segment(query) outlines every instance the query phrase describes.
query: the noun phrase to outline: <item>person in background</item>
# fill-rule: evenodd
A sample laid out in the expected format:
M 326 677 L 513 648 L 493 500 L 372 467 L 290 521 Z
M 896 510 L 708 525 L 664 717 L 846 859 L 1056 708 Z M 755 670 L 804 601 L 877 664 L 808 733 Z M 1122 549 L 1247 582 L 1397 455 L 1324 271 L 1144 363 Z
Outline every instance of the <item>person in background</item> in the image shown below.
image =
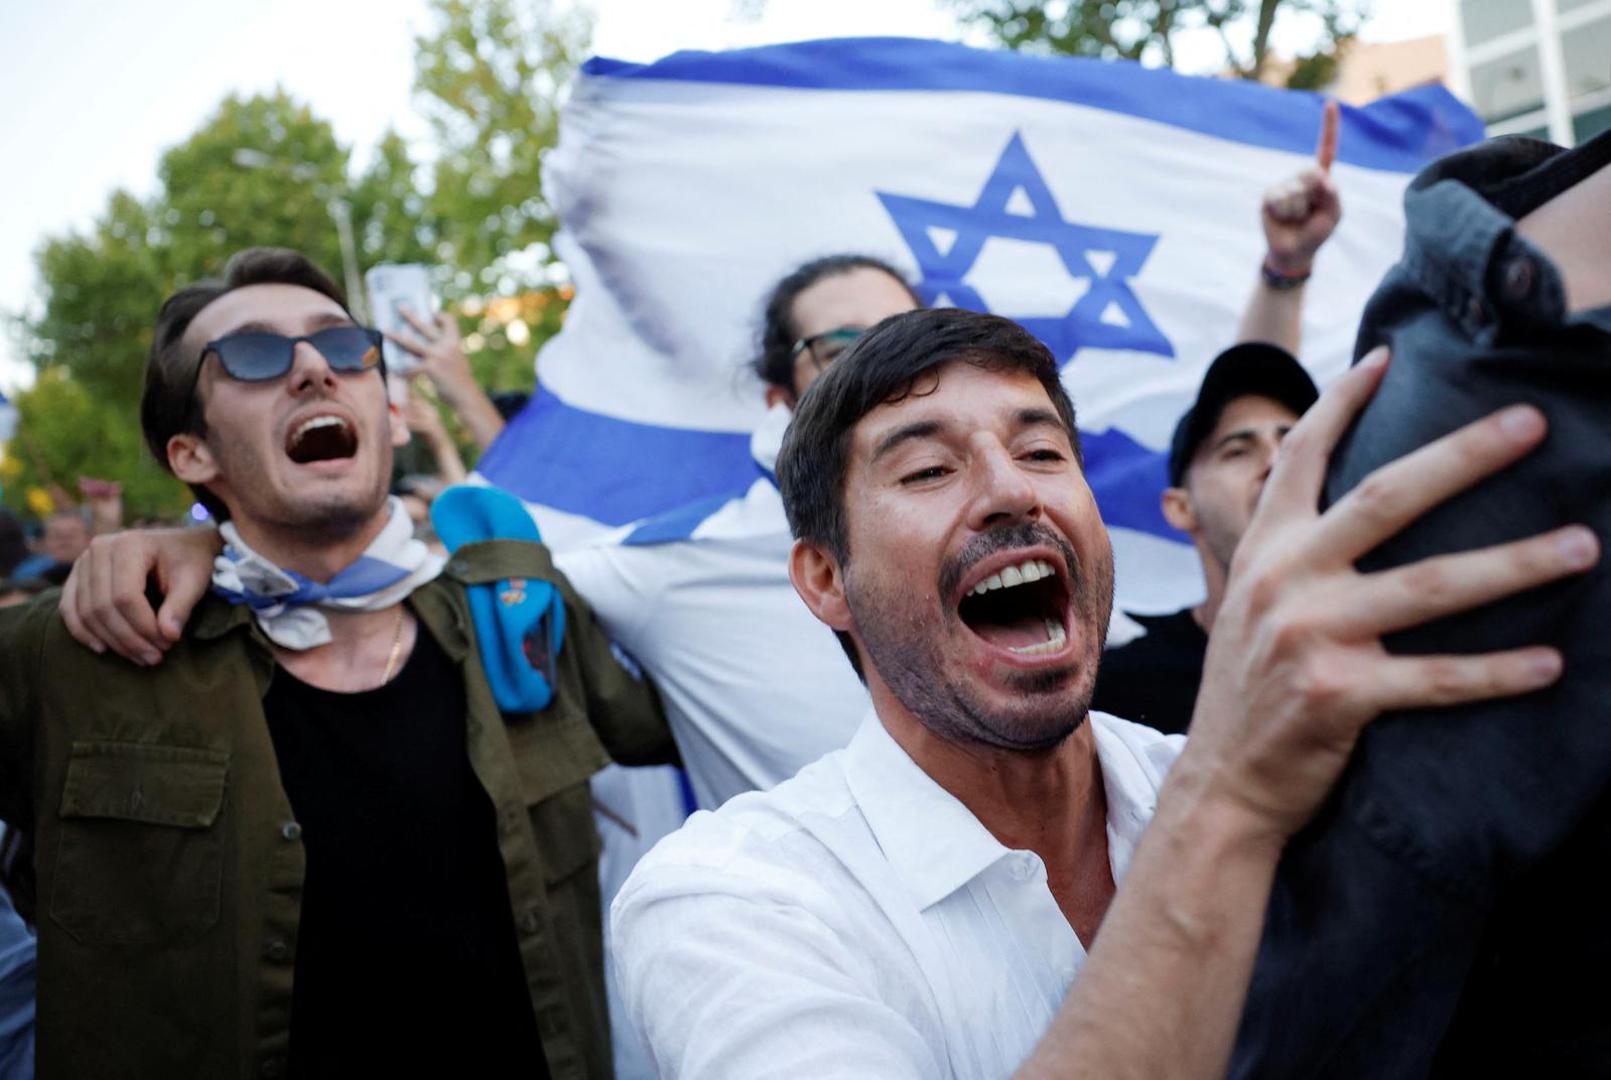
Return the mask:
M 17 579 L 40 578 L 50 580 L 53 573 L 58 584 L 62 579 L 60 575 L 73 564 L 88 546 L 92 535 L 89 519 L 84 511 L 77 509 L 60 509 L 47 517 L 42 528 L 37 553 L 25 559 L 13 568 L 12 576 Z
M 489 396 L 476 380 L 462 345 L 457 319 L 449 312 L 439 312 L 427 322 L 404 308 L 399 312 L 414 330 L 414 334 L 403 333 L 387 335 L 392 342 L 419 359 L 419 366 L 410 373 L 411 378 L 427 380 L 445 404 L 463 420 L 477 446 L 483 451 L 492 444 L 505 425 L 504 418 Z
M 14 908 L 8 890 L 0 887 L 0 1080 L 32 1080 L 34 1073 L 35 1009 L 37 948 L 33 933 Z
M 1336 155 L 1339 118 L 1337 103 L 1327 102 L 1314 166 L 1269 188 L 1262 201 L 1261 219 L 1267 250 L 1240 325 L 1237 344 L 1221 353 L 1209 366 L 1192 407 L 1178 420 L 1168 454 L 1168 487 L 1161 496 L 1164 519 L 1191 539 L 1201 562 L 1206 596 L 1200 603 L 1169 615 L 1124 614 L 1144 629 L 1140 636 L 1106 650 L 1092 708 L 1175 734 L 1188 730 L 1212 625 L 1223 599 L 1231 562 L 1286 435 L 1319 394 L 1299 360 L 1304 292 L 1317 254 L 1336 229 L 1342 214 L 1341 198 L 1329 172 Z
M 0 579 L 9 578 L 15 567 L 30 556 L 25 534 L 20 523 L 10 511 L 0 507 Z

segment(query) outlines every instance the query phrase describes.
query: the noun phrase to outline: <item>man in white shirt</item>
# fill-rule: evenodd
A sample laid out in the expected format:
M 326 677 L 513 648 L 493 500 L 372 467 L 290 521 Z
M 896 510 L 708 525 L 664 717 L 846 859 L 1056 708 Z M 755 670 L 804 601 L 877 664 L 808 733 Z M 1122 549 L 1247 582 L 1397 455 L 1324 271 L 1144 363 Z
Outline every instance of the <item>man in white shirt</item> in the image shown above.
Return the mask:
M 835 631 L 867 683 L 874 709 L 851 742 L 767 793 L 748 794 L 693 820 L 640 863 L 611 910 L 616 959 L 629 1010 L 662 1076 L 997 1077 L 1008 1075 L 1208 1075 L 1224 1070 L 1276 858 L 1334 783 L 1363 724 L 1381 708 L 1471 700 L 1534 690 L 1559 676 L 1559 654 L 1538 648 L 1474 657 L 1388 658 L 1379 636 L 1585 568 L 1597 551 L 1584 529 L 1569 530 L 1374 577 L 1356 574 L 1352 561 L 1427 507 L 1520 456 L 1543 438 L 1543 417 L 1526 408 L 1481 421 L 1388 468 L 1322 516 L 1314 511 L 1325 457 L 1385 368 L 1380 355 L 1346 375 L 1295 431 L 1247 537 L 1211 648 L 1191 745 L 1087 710 L 1112 598 L 1112 551 L 1081 470 L 1072 408 L 1047 351 L 1009 320 L 948 309 L 907 314 L 880 323 L 803 398 L 780 458 L 779 481 L 796 537 L 790 576 L 809 609 Z

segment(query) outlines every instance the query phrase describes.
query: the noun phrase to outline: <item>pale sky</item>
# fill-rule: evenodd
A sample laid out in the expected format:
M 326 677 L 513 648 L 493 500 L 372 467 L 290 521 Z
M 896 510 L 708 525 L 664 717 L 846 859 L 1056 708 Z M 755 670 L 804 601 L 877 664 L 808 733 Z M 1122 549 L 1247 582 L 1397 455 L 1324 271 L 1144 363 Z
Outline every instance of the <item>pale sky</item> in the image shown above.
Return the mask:
M 117 186 L 150 195 L 160 154 L 192 133 L 226 94 L 271 90 L 277 83 L 329 121 L 360 163 L 387 125 L 414 139 L 428 134 L 411 105 L 413 37 L 429 25 L 425 0 L 166 0 L 161 4 L 123 0 L 52 0 L 48 3 L 7 2 L 0 3 L 0 138 L 7 151 L 0 192 L 0 313 L 9 315 L 38 304 L 32 254 L 44 238 L 89 225 Z M 643 62 L 679 49 L 719 49 L 822 37 L 885 35 L 958 39 L 964 35 L 935 0 L 768 0 L 760 20 L 733 19 L 733 0 L 596 0 L 595 54 Z M 1365 35 L 1382 41 L 1443 31 L 1449 18 L 1444 3 L 1392 4 L 1377 2 L 1385 10 Z M 0 336 L 0 390 L 9 394 L 32 380 L 9 331 Z

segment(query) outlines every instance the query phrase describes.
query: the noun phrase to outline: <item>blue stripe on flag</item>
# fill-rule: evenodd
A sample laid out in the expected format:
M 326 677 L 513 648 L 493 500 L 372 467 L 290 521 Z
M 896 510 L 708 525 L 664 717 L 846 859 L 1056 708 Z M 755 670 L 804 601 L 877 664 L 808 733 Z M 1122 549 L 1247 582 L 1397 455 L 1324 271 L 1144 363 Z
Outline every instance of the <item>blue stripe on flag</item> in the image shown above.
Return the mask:
M 1189 543 L 1188 538 L 1168 524 L 1161 511 L 1160 494 L 1168 485 L 1167 454 L 1147 448 L 1116 427 L 1100 432 L 1081 431 L 1080 435 L 1087 480 L 1096 498 L 1104 523 L 1110 527 L 1122 527 L 1181 543 Z
M 734 499 L 743 496 L 744 490 L 697 500 L 686 505 L 650 518 L 635 528 L 621 542 L 630 546 L 648 546 L 688 539 L 701 524 Z
M 867 38 L 847 40 L 820 40 L 715 53 L 682 51 L 647 65 L 594 57 L 583 65 L 585 75 L 623 79 L 655 79 L 828 90 L 905 91 L 983 91 L 1069 102 L 1142 118 L 1241 143 L 1304 154 L 1312 153 L 1320 124 L 1322 97 L 1279 90 L 1242 80 L 1192 77 L 1130 63 L 1066 57 L 1038 57 L 1002 50 L 983 50 L 950 43 L 900 38 Z M 1440 85 L 1426 85 L 1357 108 L 1343 105 L 1338 160 L 1362 167 L 1408 173 L 1418 172 L 1428 161 L 1485 137 L 1481 119 Z
M 713 495 L 728 497 L 736 490 L 747 486 L 758 476 L 747 434 L 677 429 L 622 420 L 570 406 L 539 385 L 530 402 L 507 426 L 477 464 L 477 471 L 491 482 L 528 501 L 617 527 Z
M 742 496 L 763 473 L 750 455 L 748 436 L 664 428 L 624 421 L 570 406 L 540 388 L 526 408 L 514 418 L 478 464 L 478 471 L 491 482 L 532 502 L 613 525 L 643 521 L 623 542 L 644 545 L 681 541 L 730 500 Z M 1157 496 L 1167 484 L 1166 458 L 1116 429 L 1081 433 L 1086 473 L 1106 523 L 1180 542 L 1186 539 L 1163 519 Z

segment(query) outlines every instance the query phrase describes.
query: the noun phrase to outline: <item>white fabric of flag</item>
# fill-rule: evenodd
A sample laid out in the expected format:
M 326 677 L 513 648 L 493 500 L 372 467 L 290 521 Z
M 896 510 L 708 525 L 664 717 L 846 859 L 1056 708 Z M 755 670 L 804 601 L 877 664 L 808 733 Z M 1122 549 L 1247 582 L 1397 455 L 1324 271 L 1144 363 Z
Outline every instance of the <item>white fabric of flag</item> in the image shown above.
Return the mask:
M 764 414 L 761 384 L 742 369 L 753 351 L 762 296 L 788 270 L 814 256 L 851 251 L 884 257 L 905 272 L 927 302 L 985 310 L 1018 319 L 1054 350 L 1077 408 L 1091 484 L 1115 540 L 1119 609 L 1172 611 L 1202 595 L 1195 553 L 1159 512 L 1168 439 L 1210 360 L 1232 341 L 1264 251 L 1258 211 L 1263 190 L 1311 163 L 1324 105 L 1318 96 L 1117 63 L 1027 56 L 920 40 L 855 39 L 798 43 L 722 53 L 679 53 L 647 66 L 593 59 L 577 80 L 545 178 L 562 226 L 556 249 L 573 273 L 577 293 L 564 329 L 539 356 L 540 392 L 481 461 L 481 475 L 528 500 L 551 543 L 561 548 L 685 503 L 741 492 L 757 478 L 747 435 Z M 1483 135 L 1479 119 L 1439 86 L 1428 86 L 1343 112 L 1335 176 L 1345 208 L 1341 225 L 1318 257 L 1307 301 L 1302 359 L 1323 387 L 1348 365 L 1361 305 L 1402 248 L 1401 191 L 1422 165 Z

